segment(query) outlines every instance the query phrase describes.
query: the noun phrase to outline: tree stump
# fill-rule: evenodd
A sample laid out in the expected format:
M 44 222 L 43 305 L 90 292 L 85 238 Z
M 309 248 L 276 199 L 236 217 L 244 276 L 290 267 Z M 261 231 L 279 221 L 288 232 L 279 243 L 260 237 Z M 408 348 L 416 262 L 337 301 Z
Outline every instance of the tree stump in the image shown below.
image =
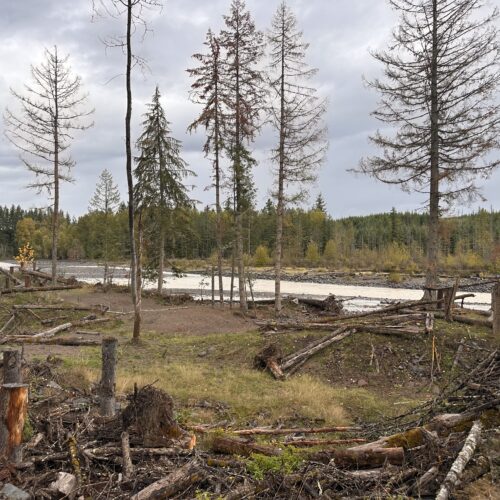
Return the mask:
M 116 408 L 115 389 L 116 365 L 117 357 L 116 350 L 118 342 L 116 338 L 112 337 L 107 337 L 102 340 L 102 372 L 101 381 L 99 389 L 100 403 L 100 414 L 103 416 L 114 416 Z
M 21 370 L 21 352 L 18 350 L 7 350 L 3 352 L 3 384 L 14 383 L 22 383 Z
M 27 410 L 28 386 L 27 384 L 14 383 L 2 384 L 2 400 L 6 403 L 2 410 L 2 426 L 6 428 L 6 433 L 0 433 L 0 457 L 14 463 L 19 463 L 22 459 L 22 451 L 21 446 L 22 436 Z

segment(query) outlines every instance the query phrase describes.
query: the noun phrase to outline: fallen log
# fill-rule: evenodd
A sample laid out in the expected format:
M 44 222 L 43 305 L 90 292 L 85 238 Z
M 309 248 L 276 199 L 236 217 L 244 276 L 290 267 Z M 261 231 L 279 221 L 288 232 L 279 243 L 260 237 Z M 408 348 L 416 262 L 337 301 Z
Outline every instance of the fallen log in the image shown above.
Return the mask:
M 69 322 L 55 327 L 51 329 L 37 333 L 31 336 L 31 338 L 49 338 L 55 336 L 56 334 L 69 329 L 73 326 L 73 323 Z
M 275 344 L 270 344 L 261 351 L 255 355 L 254 360 L 254 367 L 258 369 L 268 369 L 276 379 L 281 379 L 285 376 L 280 367 L 280 365 L 283 355 L 281 348 Z
M 444 480 L 436 497 L 436 500 L 446 500 L 448 499 L 453 488 L 457 485 L 464 470 L 473 455 L 478 444 L 482 428 L 481 420 L 476 420 L 473 425 L 466 439 L 463 447 L 453 464 L 450 470 Z
M 422 475 L 409 490 L 409 493 L 417 495 L 419 497 L 431 495 L 435 492 L 436 488 L 434 484 L 436 479 L 439 474 L 439 468 L 436 466 L 432 466 L 429 470 Z
M 82 288 L 83 285 L 79 284 L 74 285 L 61 285 L 42 287 L 31 287 L 6 289 L 0 291 L 0 295 L 6 294 L 17 293 L 27 293 L 45 291 L 49 291 L 68 290 Z
M 15 321 L 16 317 L 14 314 L 13 314 L 7 321 L 4 325 L 0 330 L 0 334 L 7 330 L 14 321 Z
M 133 476 L 134 468 L 131 457 L 130 448 L 129 436 L 128 432 L 124 431 L 121 435 L 122 461 L 123 459 L 123 475 L 125 480 L 129 479 Z
M 8 337 L 1 343 L 26 344 L 56 345 L 69 346 L 97 346 L 101 345 L 101 341 L 94 339 L 83 339 L 79 337 L 63 337 L 41 338 L 16 338 L 18 337 L 8 338 Z
M 232 454 L 242 456 L 249 456 L 253 453 L 257 453 L 268 456 L 278 456 L 282 454 L 282 450 L 278 448 L 267 445 L 264 445 L 253 442 L 251 442 L 239 437 L 215 436 L 212 442 L 211 447 L 214 452 L 226 454 Z
M 324 446 L 339 445 L 343 445 L 357 443 L 366 443 L 367 439 L 357 438 L 353 438 L 349 439 L 339 439 L 335 440 L 319 439 L 312 439 L 308 440 L 304 439 L 299 439 L 291 440 L 283 442 L 283 445 L 287 446 L 306 447 Z
M 22 269 L 22 273 L 31 276 L 48 281 L 52 281 L 52 275 L 39 271 L 32 270 Z M 74 283 L 74 279 L 69 279 L 61 277 L 57 277 L 56 280 L 58 282 L 67 285 L 72 284 Z
M 205 471 L 199 466 L 197 461 L 194 460 L 175 470 L 163 479 L 158 480 L 131 497 L 131 500 L 147 500 L 155 498 L 168 498 L 181 491 L 185 490 L 189 487 L 202 481 L 206 476 Z
M 13 305 L 11 309 L 18 310 L 46 310 L 69 311 L 80 311 L 99 312 L 104 313 L 108 311 L 108 306 L 103 305 L 85 306 L 51 305 L 27 304 L 23 304 L 21 305 Z
M 343 311 L 343 305 L 334 295 L 330 295 L 324 299 L 302 298 L 298 298 L 294 299 L 299 303 L 314 307 L 323 311 L 339 314 Z
M 344 426 L 336 426 L 332 427 L 304 428 L 293 428 L 271 429 L 261 428 L 247 429 L 231 431 L 234 434 L 242 436 L 245 435 L 272 435 L 303 434 L 331 433 L 344 432 L 354 432 L 361 431 L 362 427 Z
M 327 464 L 333 462 L 335 466 L 343 468 L 351 468 L 374 467 L 381 466 L 387 463 L 393 465 L 402 465 L 404 462 L 404 451 L 401 446 L 396 448 L 382 448 L 360 449 L 356 448 L 340 449 L 325 450 L 308 455 L 309 460 L 315 461 Z
M 342 327 L 338 329 L 331 335 L 324 337 L 318 341 L 314 342 L 305 348 L 286 357 L 283 360 L 280 367 L 283 372 L 290 369 L 295 365 L 310 358 L 310 357 L 324 349 L 330 345 L 345 338 L 356 330 L 347 330 L 347 327 Z
M 450 318 L 456 322 L 474 326 L 478 326 L 492 328 L 493 326 L 492 321 L 486 319 L 472 318 L 461 315 L 451 314 Z M 436 318 L 445 319 L 445 314 L 437 312 L 435 314 Z
M 361 332 L 381 335 L 392 336 L 408 336 L 417 335 L 425 333 L 423 329 L 416 327 L 405 327 L 393 326 L 371 325 L 357 325 L 356 330 Z
M 173 457 L 188 456 L 193 452 L 184 448 L 177 447 L 159 448 L 137 447 L 130 447 L 130 456 L 136 458 L 140 458 L 144 456 L 159 457 Z M 102 446 L 104 447 L 90 448 L 84 449 L 91 454 L 98 457 L 119 456 L 123 453 L 122 447 L 114 446 Z

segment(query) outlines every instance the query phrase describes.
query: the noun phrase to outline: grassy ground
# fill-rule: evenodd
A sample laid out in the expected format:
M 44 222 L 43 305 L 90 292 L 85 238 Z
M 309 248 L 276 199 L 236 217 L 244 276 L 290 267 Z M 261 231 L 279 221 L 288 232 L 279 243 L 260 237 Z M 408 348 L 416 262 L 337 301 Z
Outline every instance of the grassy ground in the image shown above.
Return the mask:
M 167 317 L 144 330 L 139 346 L 130 342 L 131 325 L 127 315 L 98 329 L 119 338 L 117 391 L 122 395 L 132 390 L 135 382 L 140 386 L 153 383 L 173 396 L 181 420 L 198 423 L 241 426 L 283 423 L 294 424 L 344 424 L 377 420 L 398 413 L 431 397 L 436 387 L 429 383 L 431 347 L 430 339 L 422 337 L 406 338 L 361 334 L 350 337 L 312 358 L 298 374 L 283 382 L 276 381 L 267 373 L 253 369 L 253 356 L 272 339 L 264 337 L 251 323 L 243 323 L 241 318 L 228 312 L 224 313 L 225 328 L 214 332 L 208 320 L 204 332 L 197 328 L 195 335 L 179 325 L 195 322 L 216 313 L 206 306 L 192 305 L 171 313 L 176 315 L 175 329 Z M 98 381 L 100 372 L 100 347 L 58 349 L 54 347 L 38 346 L 27 353 L 32 357 L 46 358 L 49 353 L 63 359 L 59 371 L 64 384 L 88 391 Z M 484 348 L 494 342 L 488 330 L 438 321 L 436 328 L 442 372 L 435 384 L 444 384 L 449 379 L 458 341 L 464 340 L 480 347 L 464 355 L 463 370 L 473 364 Z M 12 303 L 42 301 L 69 300 L 73 302 L 108 303 L 113 307 L 114 301 L 123 300 L 123 294 L 95 294 L 89 288 L 68 294 L 0 297 L 0 326 L 4 321 Z M 296 332 L 274 336 L 287 354 L 297 349 L 325 332 Z M 24 315 L 19 328 L 25 331 L 35 331 L 41 327 L 35 318 Z M 160 315 L 159 311 L 144 314 Z

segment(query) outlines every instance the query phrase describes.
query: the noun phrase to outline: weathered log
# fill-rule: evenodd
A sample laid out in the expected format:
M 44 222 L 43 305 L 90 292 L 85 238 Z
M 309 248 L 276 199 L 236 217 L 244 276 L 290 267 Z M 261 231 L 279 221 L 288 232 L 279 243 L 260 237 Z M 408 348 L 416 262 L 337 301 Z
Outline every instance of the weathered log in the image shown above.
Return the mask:
M 131 478 L 134 472 L 134 468 L 131 457 L 129 436 L 128 432 L 124 431 L 121 435 L 121 442 L 123 465 L 123 474 L 125 481 Z
M 281 364 L 282 372 L 290 369 L 295 365 L 307 359 L 334 343 L 344 339 L 356 330 L 347 330 L 347 327 L 343 327 L 338 329 L 331 335 L 324 337 L 318 341 L 315 342 L 303 349 L 286 357 Z
M 241 456 L 249 456 L 253 453 L 257 453 L 268 456 L 277 456 L 282 454 L 282 450 L 278 448 L 267 445 L 264 445 L 248 441 L 239 437 L 219 436 L 215 436 L 211 445 L 212 450 L 219 453 L 229 454 L 233 454 Z
M 201 468 L 196 460 L 194 460 L 177 469 L 164 478 L 155 482 L 131 497 L 131 500 L 144 500 L 165 498 L 169 498 L 177 493 L 186 489 L 191 486 L 200 482 L 206 477 L 205 471 Z
M 247 429 L 231 431 L 234 434 L 242 436 L 247 435 L 273 435 L 304 434 L 333 433 L 354 432 L 361 431 L 362 427 L 346 426 L 334 426 L 332 427 L 304 428 L 291 428 L 271 429 L 261 428 Z
M 81 283 L 76 285 L 60 285 L 44 287 L 14 288 L 0 291 L 0 295 L 6 294 L 17 293 L 27 293 L 45 291 L 49 291 L 68 290 L 82 288 Z
M 317 461 L 323 463 L 329 463 L 333 461 L 335 466 L 349 468 L 377 467 L 385 464 L 400 465 L 404 464 L 404 451 L 401 446 L 396 448 L 380 448 L 362 449 L 358 448 L 338 449 L 326 450 L 314 453 L 309 455 L 309 460 Z
M 51 325 L 58 321 L 64 320 L 68 318 L 68 316 L 66 315 L 60 315 L 62 316 L 57 316 L 50 318 L 44 319 L 40 319 L 40 323 L 45 326 L 46 325 Z M 34 312 L 29 309 L 28 310 L 30 312 Z
M 27 410 L 28 385 L 17 383 L 2 384 L 2 392 L 8 393 L 6 411 L 1 418 L 4 420 L 7 430 L 6 441 L 1 434 L 2 442 L 0 442 L 0 456 L 12 462 L 17 463 L 22 460 L 22 450 L 21 446 L 22 436 Z
M 100 414 L 107 417 L 115 414 L 116 405 L 115 394 L 115 385 L 116 367 L 117 355 L 116 351 L 118 343 L 117 339 L 113 337 L 107 337 L 102 340 L 102 375 L 99 389 L 100 409 Z
M 334 440 L 322 439 L 312 439 L 308 440 L 304 439 L 299 439 L 287 441 L 282 444 L 287 446 L 306 447 L 324 446 L 339 445 L 343 445 L 357 443 L 366 443 L 367 439 L 357 438 L 353 438 L 349 439 L 338 439 Z
M 485 327 L 492 328 L 492 322 L 487 319 L 472 318 L 461 315 L 453 314 L 451 317 L 453 321 L 469 325 Z M 445 319 L 445 313 L 436 312 L 435 315 L 436 318 Z
M 478 444 L 482 428 L 481 420 L 476 420 L 473 425 L 466 439 L 463 447 L 453 464 L 450 470 L 445 478 L 437 495 L 435 500 L 447 500 L 449 497 L 452 490 L 458 483 L 462 473 L 473 455 Z
M 372 325 L 357 325 L 356 330 L 361 332 L 389 336 L 407 336 L 418 335 L 424 333 L 423 329 L 416 327 L 406 327 L 394 326 Z
M 16 344 L 32 344 L 51 345 L 74 346 L 96 346 L 101 345 L 101 341 L 96 339 L 83 339 L 79 337 L 71 336 L 73 337 L 56 337 L 45 339 L 47 338 L 35 338 L 20 336 L 5 337 L 1 343 Z
M 22 272 L 25 275 L 31 276 L 37 278 L 48 281 L 52 281 L 52 275 L 40 271 L 23 269 Z M 56 280 L 58 282 L 67 285 L 73 284 L 74 283 L 74 279 L 69 279 L 61 277 L 57 277 Z
M 343 310 L 343 306 L 341 302 L 336 299 L 335 295 L 330 295 L 324 299 L 317 299 L 301 297 L 296 299 L 298 303 L 303 304 L 336 314 L 340 314 Z
M 139 458 L 146 456 L 155 457 L 174 457 L 187 456 L 191 454 L 191 450 L 179 447 L 158 448 L 154 447 L 153 448 L 139 447 L 130 447 L 130 457 Z M 123 453 L 122 447 L 114 446 L 102 446 L 104 447 L 90 448 L 86 448 L 85 451 L 87 451 L 92 455 L 99 457 L 118 456 Z
M 18 310 L 44 310 L 67 311 L 80 311 L 99 312 L 104 313 L 108 311 L 108 306 L 103 305 L 85 306 L 54 305 L 25 304 L 20 305 L 13 305 L 11 309 Z
M 32 334 L 32 338 L 49 338 L 54 336 L 58 333 L 65 331 L 69 329 L 73 326 L 73 323 L 69 322 L 61 325 L 59 325 L 51 329 L 40 332 L 33 335 Z

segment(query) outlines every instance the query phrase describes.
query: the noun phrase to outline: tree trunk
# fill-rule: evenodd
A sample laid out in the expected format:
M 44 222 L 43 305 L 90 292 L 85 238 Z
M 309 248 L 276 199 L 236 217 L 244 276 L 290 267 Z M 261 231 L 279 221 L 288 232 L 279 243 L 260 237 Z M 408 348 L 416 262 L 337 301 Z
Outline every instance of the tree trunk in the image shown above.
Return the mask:
M 100 395 L 100 414 L 103 416 L 113 416 L 115 413 L 115 408 L 116 404 L 115 399 L 115 382 L 116 362 L 117 358 L 116 351 L 118 342 L 116 338 L 109 337 L 102 340 L 102 373 L 99 391 Z
M 492 294 L 492 300 L 493 322 L 493 333 L 496 339 L 500 338 L 500 283 L 497 283 L 493 289 Z
M 222 212 L 220 200 L 220 187 L 221 183 L 220 168 L 220 156 L 219 139 L 220 131 L 219 126 L 218 97 L 219 93 L 218 84 L 218 73 L 215 77 L 215 122 L 214 126 L 215 140 L 215 180 L 216 202 L 216 228 L 217 250 L 217 263 L 219 287 L 219 298 L 221 307 L 223 307 L 224 300 L 223 281 L 222 271 L 223 249 L 222 218 Z M 216 72 L 218 69 L 218 64 L 216 64 Z
M 22 383 L 21 370 L 21 351 L 17 350 L 4 350 L 3 353 L 3 383 Z
M 9 383 L 2 386 L 2 399 L 4 406 L 2 409 L 2 428 L 5 424 L 6 432 L 0 434 L 1 441 L 0 444 L 0 458 L 4 458 L 12 462 L 17 463 L 22 460 L 22 451 L 21 446 L 22 436 L 27 410 L 28 385 L 17 383 Z
M 161 217 L 160 224 L 160 232 L 159 255 L 158 278 L 157 288 L 158 293 L 162 294 L 163 285 L 164 259 L 165 234 L 163 220 L 163 215 L 161 212 L 160 219 Z
M 284 206 L 284 166 L 285 159 L 284 155 L 285 137 L 284 129 L 285 125 L 285 97 L 284 95 L 285 89 L 285 21 L 282 17 L 282 36 L 281 59 L 281 73 L 280 96 L 280 119 L 279 142 L 279 159 L 278 182 L 278 194 L 276 214 L 276 232 L 275 255 L 275 314 L 279 316 L 282 308 L 281 293 L 281 269 L 283 245 L 283 228 Z
M 216 452 L 228 454 L 235 454 L 241 456 L 249 456 L 253 453 L 257 453 L 268 456 L 277 456 L 282 454 L 282 450 L 273 446 L 259 444 L 254 442 L 250 442 L 240 437 L 215 436 L 212 445 L 212 450 Z
M 438 96 L 438 55 L 437 6 L 438 0 L 433 0 L 431 72 L 431 80 L 430 84 L 431 88 L 431 134 L 430 157 L 431 164 L 430 173 L 429 223 L 428 230 L 427 255 L 426 286 L 436 286 L 438 283 L 438 260 L 439 238 L 439 199 L 440 195 L 439 190 L 439 119 Z
M 128 192 L 128 217 L 129 235 L 131 258 L 131 265 L 130 269 L 131 277 L 131 291 L 134 313 L 133 341 L 138 341 L 140 337 L 141 319 L 141 307 L 140 296 L 137 295 L 137 260 L 134 217 L 135 217 L 134 202 L 132 167 L 131 132 L 132 100 L 131 80 L 132 58 L 131 36 L 132 32 L 132 18 L 133 0 L 127 0 L 127 19 L 126 42 L 126 89 L 127 99 L 126 106 L 125 129 L 126 161 L 126 169 Z

